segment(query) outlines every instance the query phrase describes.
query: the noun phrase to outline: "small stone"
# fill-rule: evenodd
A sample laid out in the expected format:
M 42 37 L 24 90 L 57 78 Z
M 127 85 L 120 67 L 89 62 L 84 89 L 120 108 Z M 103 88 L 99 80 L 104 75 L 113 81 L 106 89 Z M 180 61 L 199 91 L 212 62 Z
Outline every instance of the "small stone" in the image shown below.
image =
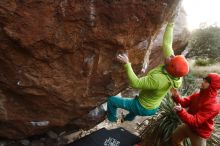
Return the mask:
M 2 141 L 0 141 L 0 146 L 6 146 L 6 142 Z
M 64 136 L 62 135 L 66 134 L 66 131 L 64 131 L 60 133 L 59 136 Z
M 40 138 L 41 143 L 42 142 L 45 142 L 47 140 L 45 139 L 47 138 L 44 137 Z
M 43 146 L 58 146 L 57 143 L 58 143 L 57 140 L 53 139 L 48 139 L 45 141 L 45 145 Z
M 133 134 L 137 135 L 135 136 L 139 136 L 141 135 L 137 132 L 133 132 Z
M 66 139 L 67 143 L 73 142 L 75 140 L 81 137 L 83 132 L 84 131 L 79 131 L 72 133 L 63 137 L 65 141 Z
M 147 120 L 145 120 L 144 123 L 145 126 L 149 124 L 149 121 Z
M 49 138 L 53 139 L 57 139 L 58 135 L 54 132 L 52 131 L 48 131 L 47 134 L 49 137 Z
M 44 142 L 43 144 L 42 142 L 38 140 L 35 140 L 31 142 L 30 146 L 44 146 Z
M 22 140 L 19 142 L 25 146 L 29 146 L 30 145 L 30 141 L 25 139 L 23 140 Z
M 58 137 L 57 141 L 59 142 L 57 142 L 58 146 L 62 146 L 67 144 L 69 142 L 67 140 L 62 137 Z

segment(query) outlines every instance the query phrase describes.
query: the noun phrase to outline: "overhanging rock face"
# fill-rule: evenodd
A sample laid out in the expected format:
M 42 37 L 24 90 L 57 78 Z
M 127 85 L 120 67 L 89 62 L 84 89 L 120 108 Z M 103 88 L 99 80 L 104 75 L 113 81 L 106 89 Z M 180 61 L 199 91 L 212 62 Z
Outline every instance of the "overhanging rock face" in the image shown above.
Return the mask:
M 177 18 L 176 19 L 174 27 L 173 38 L 173 48 L 175 52 L 175 55 L 180 55 L 181 53 L 185 54 L 183 52 L 186 47 L 187 46 L 190 35 L 190 33 L 187 28 L 187 25 L 186 14 L 184 10 L 185 9 L 181 9 Z M 150 70 L 156 66 L 164 61 L 163 52 L 161 51 L 162 47 L 163 36 L 166 26 L 167 25 L 164 25 L 161 30 L 156 36 L 154 41 L 152 41 L 152 45 L 150 47 L 149 66 L 150 65 L 147 70 L 149 71 Z
M 115 60 L 116 54 L 122 50 L 127 50 L 135 71 L 138 73 L 142 67 L 145 55 L 155 35 L 174 12 L 179 0 L 87 0 L 1 0 L 0 3 L 0 130 L 0 137 L 15 139 L 21 138 L 41 133 L 55 126 L 63 126 L 72 120 L 76 127 L 90 127 L 94 125 L 86 116 L 90 110 L 106 101 L 108 95 L 113 95 L 118 93 L 127 87 L 125 75 L 123 71 L 123 67 Z M 96 123 L 100 119 L 95 119 Z

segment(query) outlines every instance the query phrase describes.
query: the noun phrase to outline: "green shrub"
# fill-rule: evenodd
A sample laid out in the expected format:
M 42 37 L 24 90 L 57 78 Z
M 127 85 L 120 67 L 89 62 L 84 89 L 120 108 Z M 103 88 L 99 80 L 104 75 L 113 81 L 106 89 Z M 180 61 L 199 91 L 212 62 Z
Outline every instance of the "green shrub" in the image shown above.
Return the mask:
M 142 137 L 143 141 L 141 145 L 144 146 L 170 146 L 170 142 L 171 136 L 173 132 L 181 122 L 179 118 L 175 112 L 173 110 L 174 103 L 170 97 L 168 96 L 165 97 L 161 104 L 159 113 L 150 120 L 149 123 L 142 133 Z M 184 145 L 186 146 L 190 146 L 190 143 L 188 139 L 187 138 L 184 142 Z
M 188 75 L 183 78 L 183 82 L 182 86 L 179 90 L 182 96 L 187 96 L 192 94 L 197 90 L 200 88 L 200 84 L 198 84 L 198 78 L 197 78 L 190 72 Z
M 192 67 L 190 69 L 191 74 L 195 77 L 201 77 L 199 78 L 204 77 L 208 74 L 211 73 L 216 73 L 220 74 L 220 63 L 216 63 L 208 66 L 195 66 L 195 65 Z
M 220 27 L 210 26 L 209 27 L 198 29 L 192 32 L 191 38 L 190 38 L 189 42 L 189 46 L 191 49 L 187 55 L 187 57 L 204 57 L 211 58 L 215 59 L 220 57 Z
M 215 128 L 211 136 L 208 140 L 207 142 L 207 146 L 219 146 L 220 142 L 220 134 L 219 136 L 220 132 L 220 113 L 215 119 Z
M 196 58 L 195 65 L 200 66 L 207 66 L 214 63 L 214 60 L 213 59 L 205 58 L 198 58 L 197 60 Z

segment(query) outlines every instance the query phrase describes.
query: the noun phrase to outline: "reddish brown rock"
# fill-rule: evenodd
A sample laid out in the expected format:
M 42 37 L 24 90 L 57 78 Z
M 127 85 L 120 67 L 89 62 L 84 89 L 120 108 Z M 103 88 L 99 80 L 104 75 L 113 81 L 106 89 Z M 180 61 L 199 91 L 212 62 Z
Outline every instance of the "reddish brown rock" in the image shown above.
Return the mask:
M 90 110 L 106 101 L 108 95 L 116 94 L 123 90 L 127 86 L 122 66 L 114 60 L 119 50 L 128 50 L 135 71 L 140 71 L 149 43 L 165 22 L 173 13 L 179 0 L 134 0 L 130 1 L 124 0 L 35 0 L 1 0 L 0 3 L 0 130 L 0 137 L 15 139 L 21 138 L 41 133 L 55 126 L 63 126 L 71 121 L 75 122 L 76 129 L 80 124 L 86 127 L 95 125 L 87 120 L 86 116 Z M 96 123 L 100 119 L 95 119 Z

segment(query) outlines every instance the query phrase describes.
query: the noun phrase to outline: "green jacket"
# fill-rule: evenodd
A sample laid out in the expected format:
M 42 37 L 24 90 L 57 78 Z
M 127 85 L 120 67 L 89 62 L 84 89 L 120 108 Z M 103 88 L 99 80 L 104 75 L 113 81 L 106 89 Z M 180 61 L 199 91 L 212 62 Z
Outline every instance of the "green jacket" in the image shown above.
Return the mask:
M 124 65 L 129 81 L 129 85 L 134 88 L 136 89 L 140 89 L 141 91 L 138 97 L 138 99 L 141 105 L 147 109 L 151 110 L 159 107 L 161 102 L 163 98 L 173 86 L 173 88 L 178 88 L 180 87 L 182 82 L 182 78 L 175 78 L 170 75 L 166 72 L 165 67 L 163 64 L 151 70 L 146 76 L 139 78 L 137 77 L 132 68 L 130 63 L 128 63 Z M 168 57 L 174 54 L 172 48 L 173 28 L 173 24 L 168 24 L 165 31 L 163 39 L 163 52 L 165 57 Z

